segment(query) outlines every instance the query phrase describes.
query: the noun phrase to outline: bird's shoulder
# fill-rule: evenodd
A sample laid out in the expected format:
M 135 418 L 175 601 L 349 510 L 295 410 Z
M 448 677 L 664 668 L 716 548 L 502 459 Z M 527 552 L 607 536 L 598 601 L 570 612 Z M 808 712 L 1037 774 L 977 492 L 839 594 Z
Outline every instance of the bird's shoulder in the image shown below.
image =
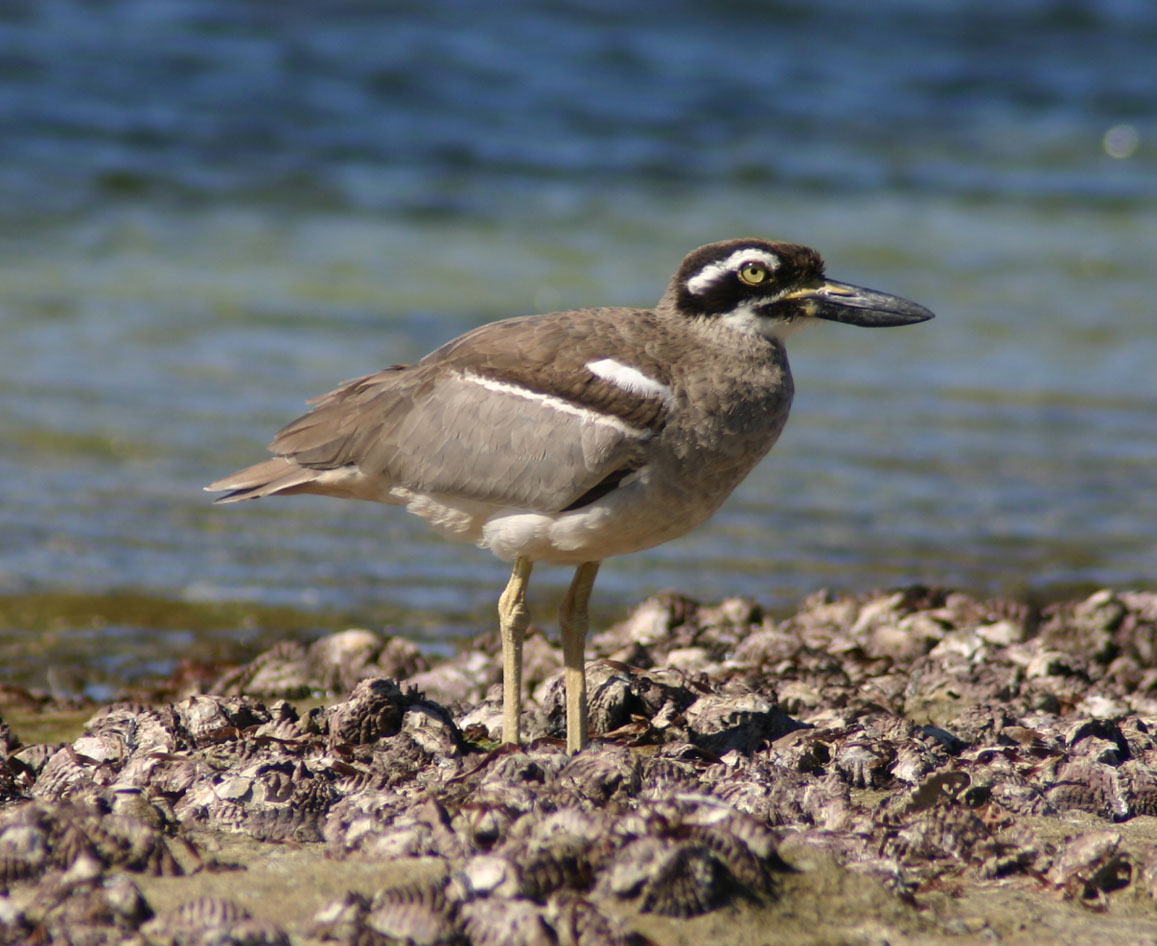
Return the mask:
M 599 307 L 518 317 L 484 324 L 452 340 L 422 359 L 420 366 L 484 369 L 504 369 L 512 366 L 552 364 L 567 366 L 615 354 L 622 354 L 625 347 L 635 349 L 629 342 L 641 336 L 661 337 L 663 333 L 660 315 L 651 309 L 619 307 Z
M 660 317 L 653 310 L 609 307 L 568 311 L 510 319 L 483 325 L 442 346 L 415 365 L 425 386 L 456 382 L 464 378 L 490 382 L 493 390 L 520 390 L 559 399 L 575 406 L 614 416 L 630 425 L 655 431 L 661 426 L 671 402 L 672 366 Z

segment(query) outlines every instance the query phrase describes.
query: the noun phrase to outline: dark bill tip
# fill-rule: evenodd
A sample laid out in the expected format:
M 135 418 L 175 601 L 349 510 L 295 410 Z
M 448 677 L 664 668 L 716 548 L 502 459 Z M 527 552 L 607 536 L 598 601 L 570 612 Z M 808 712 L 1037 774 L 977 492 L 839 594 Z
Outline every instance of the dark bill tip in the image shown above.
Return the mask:
M 815 307 L 813 313 L 815 317 L 864 327 L 887 327 L 914 324 L 934 318 L 933 313 L 921 305 L 896 296 L 829 280 L 808 294 Z

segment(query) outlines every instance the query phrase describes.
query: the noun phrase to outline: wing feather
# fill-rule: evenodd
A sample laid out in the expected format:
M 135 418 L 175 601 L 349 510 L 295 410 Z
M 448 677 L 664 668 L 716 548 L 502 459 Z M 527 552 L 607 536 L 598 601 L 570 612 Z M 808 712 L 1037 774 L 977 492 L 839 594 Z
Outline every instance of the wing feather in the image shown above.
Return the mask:
M 209 488 L 233 490 L 219 501 L 232 501 L 280 492 L 312 492 L 383 499 L 392 487 L 540 511 L 558 511 L 591 502 L 644 462 L 644 444 L 662 428 L 668 406 L 662 398 L 628 391 L 591 372 L 589 362 L 617 355 L 623 341 L 614 330 L 624 312 L 636 319 L 650 314 L 631 310 L 600 310 L 510 320 L 486 325 L 442 347 L 415 365 L 399 365 L 350 381 L 316 400 L 316 407 L 281 430 L 270 447 L 277 457 L 219 481 Z M 656 358 L 636 367 L 661 383 L 667 383 L 662 363 Z M 606 315 L 598 333 L 580 330 L 576 318 Z

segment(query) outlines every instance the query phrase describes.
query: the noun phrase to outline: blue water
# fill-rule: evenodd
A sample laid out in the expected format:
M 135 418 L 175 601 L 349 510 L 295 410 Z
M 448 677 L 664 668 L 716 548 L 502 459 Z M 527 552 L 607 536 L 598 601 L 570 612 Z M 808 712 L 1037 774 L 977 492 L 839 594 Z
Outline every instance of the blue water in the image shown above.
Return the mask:
M 665 3 L 265 2 L 261 0 L 6 0 L 0 17 L 0 592 L 137 590 L 181 600 L 242 600 L 357 611 L 372 625 L 386 614 L 464 633 L 488 621 L 506 568 L 481 551 L 444 542 L 398 510 L 307 498 L 211 508 L 200 486 L 260 457 L 276 429 L 341 380 L 412 358 L 484 320 L 574 306 L 654 303 L 685 252 L 708 240 L 756 233 L 811 244 L 823 252 L 832 276 L 909 296 L 935 310 L 936 322 L 882 333 L 826 324 L 791 340 L 797 404 L 782 441 L 712 522 L 681 541 L 604 566 L 596 594 L 604 622 L 650 592 L 671 586 L 710 599 L 741 593 L 781 607 L 822 586 L 853 591 L 914 580 L 990 592 L 1045 590 L 1067 584 L 1154 585 L 1157 568 L 1157 6 L 1147 0 Z M 543 568 L 534 585 L 544 622 L 567 574 Z M 157 639 L 156 660 L 198 645 Z M 19 642 L 7 643 L 7 668 L 19 667 Z

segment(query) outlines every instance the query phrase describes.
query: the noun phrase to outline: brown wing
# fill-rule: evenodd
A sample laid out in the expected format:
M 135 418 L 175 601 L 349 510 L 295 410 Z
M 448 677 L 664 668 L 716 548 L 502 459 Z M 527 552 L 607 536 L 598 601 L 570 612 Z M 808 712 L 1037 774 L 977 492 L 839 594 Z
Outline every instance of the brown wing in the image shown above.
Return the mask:
M 280 492 L 316 492 L 384 499 L 391 487 L 542 511 L 557 511 L 590 501 L 641 464 L 645 444 L 663 425 L 668 407 L 662 398 L 632 393 L 595 375 L 585 366 L 593 360 L 618 355 L 621 318 L 635 319 L 649 315 L 629 310 L 593 310 L 504 321 L 484 326 L 440 348 L 415 365 L 397 366 L 350 382 L 319 399 L 316 408 L 279 432 L 270 449 L 279 457 L 212 484 L 211 489 L 232 491 L 219 501 L 232 501 Z M 663 381 L 658 362 L 638 368 Z

